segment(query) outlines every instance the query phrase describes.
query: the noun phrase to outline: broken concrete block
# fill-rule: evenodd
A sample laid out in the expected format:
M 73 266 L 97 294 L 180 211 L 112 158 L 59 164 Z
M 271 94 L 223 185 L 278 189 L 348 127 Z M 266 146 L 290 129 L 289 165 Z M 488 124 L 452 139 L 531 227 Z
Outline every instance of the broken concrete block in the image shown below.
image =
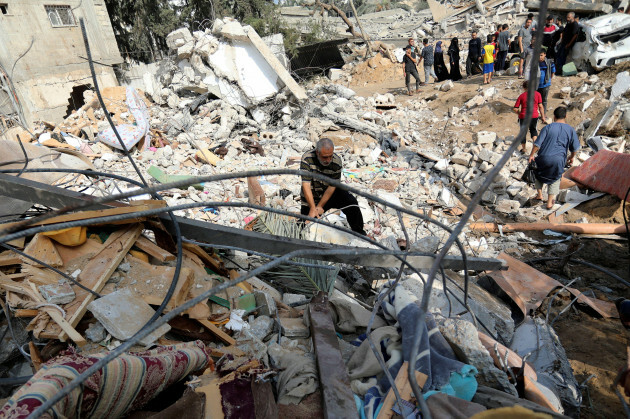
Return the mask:
M 485 103 L 485 99 L 482 95 L 477 95 L 465 103 L 464 107 L 465 106 L 470 109 L 476 106 L 480 106 L 484 104 Z
M 454 83 L 450 80 L 448 80 L 442 84 L 439 88 L 440 91 L 446 92 L 450 90 L 454 87 Z
M 277 312 L 277 307 L 275 301 L 271 295 L 263 291 L 254 291 L 254 294 L 256 302 L 256 306 L 259 307 L 259 312 L 263 315 L 270 316 L 274 316 Z
M 483 97 L 486 99 L 490 99 L 499 94 L 499 90 L 495 87 L 489 87 L 483 91 Z
M 565 86 L 567 87 L 562 87 L 560 90 L 560 96 L 562 99 L 566 99 L 570 97 L 572 90 L 573 89 L 569 86 Z
M 39 291 L 49 304 L 58 304 L 56 305 L 66 304 L 72 302 L 75 298 L 75 293 L 69 284 L 65 280 L 61 280 L 56 284 L 44 285 L 38 287 Z
M 250 332 L 260 340 L 264 341 L 267 336 L 272 333 L 274 325 L 274 321 L 270 316 L 261 315 L 254 319 L 254 321 L 250 323 Z
M 474 139 L 475 143 L 479 145 L 492 144 L 497 140 L 497 135 L 495 132 L 483 131 L 478 131 L 480 132 L 476 132 L 473 136 L 473 141 Z
M 127 289 L 122 289 L 97 299 L 88 305 L 88 310 L 90 310 L 94 316 L 105 328 L 111 335 L 120 340 L 127 340 L 137 333 L 151 318 L 156 313 L 144 300 L 133 295 L 131 290 Z M 168 324 L 164 324 L 140 340 L 140 344 L 148 346 L 171 329 Z
M 493 205 L 496 203 L 497 199 L 497 194 L 489 190 L 487 190 L 483 193 L 482 198 L 482 203 L 489 205 Z
M 379 189 L 391 192 L 395 191 L 398 186 L 398 181 L 394 179 L 378 179 L 371 185 L 375 189 Z
M 85 337 L 89 340 L 97 343 L 103 341 L 106 337 L 107 333 L 104 327 L 101 323 L 97 321 L 98 322 L 91 323 L 88 328 L 85 332 Z
M 459 152 L 457 153 L 451 157 L 451 162 L 457 164 L 459 164 L 465 166 L 470 166 L 473 156 L 472 154 L 463 152 Z
M 460 110 L 460 108 L 456 107 L 451 107 L 449 110 L 449 117 L 452 117 L 458 114 Z
M 500 213 L 508 215 L 514 215 L 518 214 L 519 208 L 520 210 L 521 205 L 518 201 L 512 200 L 501 200 L 496 204 L 495 210 Z
M 248 36 L 244 29 L 239 22 L 234 20 L 226 23 L 223 25 L 220 31 L 222 36 L 229 39 L 243 41 L 248 41 Z
M 441 241 L 439 237 L 435 236 L 429 236 L 420 239 L 417 241 L 411 244 L 410 249 L 413 252 L 430 253 L 432 254 L 437 252 Z
M 343 75 L 343 70 L 334 68 L 330 68 L 332 69 L 329 69 L 328 76 L 331 81 L 337 81 L 342 79 Z
M 438 325 L 440 332 L 449 343 L 458 357 L 464 362 L 474 366 L 478 369 L 479 373 L 476 378 L 480 384 L 489 386 L 516 396 L 518 396 L 516 389 L 509 381 L 506 373 L 494 366 L 494 361 L 479 339 L 477 330 L 473 324 L 465 320 L 457 319 L 443 318 L 436 316 L 436 321 Z
M 433 167 L 435 170 L 442 171 L 446 170 L 449 166 L 448 161 L 448 159 L 441 159 L 437 161 Z
M 172 32 L 167 35 L 166 40 L 167 45 L 170 49 L 175 50 L 190 42 L 193 42 L 194 40 L 193 36 L 187 28 L 181 28 Z
M 493 165 L 497 163 L 500 159 L 501 157 L 502 156 L 486 148 L 482 148 L 484 149 L 481 149 L 477 156 L 477 157 L 483 161 L 485 161 Z
M 302 318 L 280 318 L 279 320 L 282 327 L 282 334 L 289 338 L 309 338 L 310 334 L 309 328 L 305 324 Z
M 196 43 L 194 48 L 195 52 L 206 59 L 217 51 L 219 44 L 218 39 L 211 35 L 205 35 L 199 39 Z

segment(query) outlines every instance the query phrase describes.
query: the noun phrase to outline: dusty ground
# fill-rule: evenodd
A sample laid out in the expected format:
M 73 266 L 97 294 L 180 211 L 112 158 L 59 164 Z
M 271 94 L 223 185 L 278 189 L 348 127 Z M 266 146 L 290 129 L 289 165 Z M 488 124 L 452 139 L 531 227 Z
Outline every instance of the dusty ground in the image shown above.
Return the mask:
M 618 399 L 610 388 L 618 370 L 625 363 L 627 338 L 625 330 L 617 319 L 601 319 L 581 308 L 564 314 L 553 324 L 565 349 L 579 384 L 593 374 L 597 376 L 588 381 L 583 392 L 584 399 L 581 418 L 600 418 L 623 417 L 623 411 Z M 437 93 L 440 99 L 429 102 L 429 108 L 440 118 L 444 117 L 452 106 L 460 107 L 488 86 L 482 86 L 481 76 L 475 76 L 455 83 L 455 87 L 448 92 L 438 92 L 437 87 L 442 83 L 433 83 L 423 87 L 413 97 L 407 96 L 401 66 L 388 63 L 384 60 L 374 61 L 367 63 L 353 79 L 350 86 L 361 96 L 371 96 L 376 93 L 393 93 L 399 102 L 404 103 L 413 100 L 427 99 Z M 502 76 L 494 79 L 492 85 L 500 89 L 500 98 L 478 108 L 468 117 L 480 121 L 473 131 L 486 130 L 495 131 L 501 136 L 516 135 L 518 128 L 516 115 L 511 110 L 521 90 L 521 81 L 514 76 Z M 630 260 L 627 241 L 595 239 L 580 239 L 578 245 L 583 245 L 574 257 L 602 266 L 630 282 L 629 270 Z M 598 298 L 611 300 L 619 296 L 630 297 L 626 287 L 614 279 L 594 269 L 575 264 L 569 264 L 563 268 L 555 262 L 535 266 L 546 273 L 564 278 L 583 277 L 577 287 L 581 289 L 592 287 Z M 565 222 L 574 222 L 584 217 L 590 222 L 623 223 L 621 203 L 617 197 L 606 196 L 578 206 L 565 215 Z M 599 96 L 585 112 L 580 109 L 570 109 L 567 122 L 575 127 L 586 118 L 593 118 L 608 106 L 608 101 Z M 559 78 L 554 79 L 549 97 L 549 110 L 561 104 L 560 89 L 565 86 L 579 87 L 586 81 L 577 77 Z M 445 129 L 445 134 L 452 139 L 451 143 L 471 141 L 473 132 L 469 127 L 458 127 L 452 124 Z M 630 69 L 630 62 L 599 73 L 600 79 L 613 83 L 618 72 Z M 555 315 L 571 301 L 567 299 L 554 304 L 551 315 Z M 549 248 L 543 253 L 534 256 L 559 256 L 557 249 Z M 425 77 L 421 69 L 420 76 Z

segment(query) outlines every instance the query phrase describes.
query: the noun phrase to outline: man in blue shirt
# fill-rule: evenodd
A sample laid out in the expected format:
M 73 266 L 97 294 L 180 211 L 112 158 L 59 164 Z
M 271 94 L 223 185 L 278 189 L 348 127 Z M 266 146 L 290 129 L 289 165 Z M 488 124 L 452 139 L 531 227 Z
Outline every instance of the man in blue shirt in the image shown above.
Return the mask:
M 429 83 L 429 78 L 430 76 L 437 80 L 437 76 L 436 75 L 433 67 L 434 61 L 434 53 L 433 46 L 429 44 L 428 39 L 426 38 L 422 40 L 424 46 L 421 52 L 420 57 L 420 61 L 424 60 L 424 64 L 425 82 L 420 84 L 423 85 Z
M 539 79 L 538 92 L 541 94 L 543 106 L 545 110 L 545 113 L 547 113 L 547 101 L 552 79 L 556 71 L 554 63 L 546 57 L 547 48 L 543 46 L 539 58 Z
M 564 171 L 565 165 L 572 165 L 575 156 L 580 147 L 580 143 L 576 131 L 569 125 L 565 123 L 567 110 L 565 107 L 559 107 L 554 110 L 554 122 L 544 127 L 541 131 L 537 139 L 534 143 L 529 159 L 530 164 L 534 159 L 537 167 L 535 170 L 537 195 L 535 199 L 543 201 L 542 189 L 544 184 L 548 185 L 548 191 L 547 209 L 552 209 L 555 203 L 555 197 L 559 193 L 561 177 Z M 570 157 L 566 158 L 569 151 L 571 152 Z

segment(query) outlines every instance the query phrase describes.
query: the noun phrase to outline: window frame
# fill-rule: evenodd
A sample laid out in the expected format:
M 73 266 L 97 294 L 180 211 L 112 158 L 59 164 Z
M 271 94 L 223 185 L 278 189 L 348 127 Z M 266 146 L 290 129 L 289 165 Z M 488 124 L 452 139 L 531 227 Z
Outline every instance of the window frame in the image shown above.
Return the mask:
M 76 18 L 75 18 L 70 5 L 52 5 L 44 5 L 45 11 L 50 23 L 53 28 L 61 28 L 74 27 L 78 26 Z M 60 10 L 66 11 L 68 14 L 66 15 L 72 19 L 72 23 L 64 23 L 61 15 Z M 53 22 L 53 18 L 50 15 L 54 13 L 55 19 L 58 19 L 58 23 Z

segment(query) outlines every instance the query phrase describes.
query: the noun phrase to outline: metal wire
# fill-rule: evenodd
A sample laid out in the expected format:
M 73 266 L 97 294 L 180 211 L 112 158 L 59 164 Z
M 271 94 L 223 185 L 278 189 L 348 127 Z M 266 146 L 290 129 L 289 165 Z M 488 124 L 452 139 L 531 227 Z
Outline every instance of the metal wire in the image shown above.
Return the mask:
M 525 137 L 533 114 L 534 96 L 538 84 L 537 67 L 539 62 L 535 59 L 531 59 L 531 72 L 534 76 L 528 87 L 527 100 L 527 110 L 524 124 L 521 127 L 518 134 L 508 149 L 496 164 L 488 173 L 483 183 L 467 207 L 458 224 L 450 235 L 442 249 L 435 259 L 429 273 L 421 304 L 422 308 L 420 317 L 417 324 L 410 355 L 410 360 L 415 360 L 418 354 L 422 337 L 422 328 L 425 322 L 433 282 L 442 261 L 450 248 L 464 228 L 476 207 L 480 203 L 482 195 L 489 187 L 495 178 Z M 414 372 L 414 363 L 410 361 L 408 374 L 413 393 L 418 401 L 423 397 Z M 549 0 L 541 0 L 538 15 L 538 27 L 543 28 Z M 538 57 L 541 51 L 542 37 L 538 36 L 534 45 L 533 57 Z M 421 405 L 423 418 L 430 418 L 430 412 Z

